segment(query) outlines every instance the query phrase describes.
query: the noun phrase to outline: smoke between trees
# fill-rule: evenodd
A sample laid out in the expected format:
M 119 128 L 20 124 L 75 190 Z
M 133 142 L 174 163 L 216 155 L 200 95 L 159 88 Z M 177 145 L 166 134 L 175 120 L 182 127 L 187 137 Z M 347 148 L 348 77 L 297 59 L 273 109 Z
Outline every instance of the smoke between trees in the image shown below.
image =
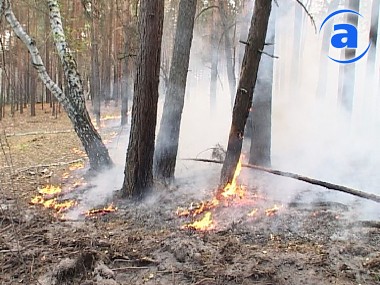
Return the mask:
M 322 35 L 317 35 L 305 14 L 302 19 L 303 23 L 301 56 L 299 60 L 299 77 L 297 81 L 288 70 L 292 59 L 292 39 L 294 32 L 286 23 L 294 17 L 294 13 L 290 12 L 287 5 L 294 2 L 287 1 L 276 8 L 276 33 L 274 54 L 280 57 L 274 60 L 273 110 L 272 121 L 272 168 L 290 171 L 380 195 L 380 178 L 377 174 L 380 164 L 380 153 L 377 149 L 379 138 L 380 116 L 377 111 L 379 103 L 372 86 L 367 86 L 367 79 L 361 76 L 366 67 L 366 58 L 357 63 L 357 77 L 354 85 L 352 80 L 347 81 L 355 91 L 353 112 L 350 117 L 338 104 L 337 92 L 338 64 L 328 61 L 328 78 L 326 95 L 318 100 L 316 95 Z M 209 58 L 206 52 L 210 52 L 208 35 L 195 33 L 192 47 L 185 103 L 181 128 L 178 158 L 196 157 L 203 151 L 212 147 L 219 143 L 226 147 L 231 118 L 230 97 L 224 59 L 219 57 L 219 72 L 217 88 L 217 101 L 215 111 L 211 113 L 209 91 L 210 77 Z M 334 201 L 350 205 L 353 210 L 353 217 L 360 219 L 379 218 L 379 214 L 374 211 L 376 206 L 373 202 L 361 201 L 347 195 L 324 190 L 316 191 L 307 191 L 315 187 L 299 182 L 243 169 L 240 180 L 251 189 L 255 189 L 274 199 L 282 201 L 284 205 L 295 200 L 307 202 L 316 201 Z M 177 191 L 171 194 L 181 198 L 184 194 L 191 199 L 203 199 L 212 195 L 217 186 L 221 166 L 199 164 L 195 162 L 178 161 L 176 172 Z M 116 164 L 115 168 L 92 181 L 94 187 L 82 197 L 82 203 L 88 208 L 101 204 L 121 187 L 123 176 L 123 166 L 127 141 L 127 134 L 122 134 L 110 147 L 110 152 Z M 359 20 L 359 33 L 364 39 L 368 31 L 369 9 L 363 9 L 362 13 L 365 20 Z M 325 13 L 315 13 L 320 8 L 312 6 L 310 10 L 315 16 L 317 27 Z M 155 207 L 154 201 L 160 197 L 153 193 L 148 205 Z M 249 152 L 249 140 L 247 139 L 243 148 L 245 152 Z M 291 93 L 292 86 L 297 82 L 297 95 Z M 201 153 L 201 157 L 209 157 L 212 151 Z M 160 97 L 161 109 L 164 98 L 161 92 Z M 242 35 L 238 40 L 246 40 Z M 239 75 L 239 65 L 235 73 Z M 179 205 L 171 205 L 174 210 Z M 159 119 L 163 110 L 159 110 Z M 334 55 L 339 51 L 331 51 Z M 263 64 L 260 68 L 267 68 Z

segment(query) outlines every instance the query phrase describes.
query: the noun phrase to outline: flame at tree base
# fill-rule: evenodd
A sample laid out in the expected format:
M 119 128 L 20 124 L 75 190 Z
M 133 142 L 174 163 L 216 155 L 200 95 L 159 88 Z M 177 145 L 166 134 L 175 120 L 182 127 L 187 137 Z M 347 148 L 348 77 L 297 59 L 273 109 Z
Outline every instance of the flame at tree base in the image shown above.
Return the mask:
M 223 189 L 218 190 L 215 195 L 211 200 L 203 201 L 197 204 L 191 204 L 189 208 L 178 208 L 176 212 L 177 216 L 182 217 L 189 217 L 194 218 L 203 213 L 206 213 L 202 218 L 193 222 L 184 225 L 180 228 L 200 231 L 208 231 L 216 228 L 216 223 L 213 218 L 211 211 L 215 212 L 218 208 L 234 206 L 244 207 L 256 205 L 259 197 L 256 194 L 248 196 L 245 185 L 239 185 L 237 181 L 242 168 L 242 158 L 240 158 L 233 177 L 232 181 L 226 185 Z M 275 206 L 263 210 L 256 207 L 249 211 L 246 215 L 247 217 L 255 219 L 260 216 L 264 216 L 271 217 L 276 215 L 282 206 L 273 205 Z
M 193 222 L 193 223 L 186 224 L 181 227 L 183 229 L 192 229 L 202 231 L 210 230 L 214 228 L 215 226 L 211 216 L 211 212 L 206 212 L 204 217 L 201 220 Z

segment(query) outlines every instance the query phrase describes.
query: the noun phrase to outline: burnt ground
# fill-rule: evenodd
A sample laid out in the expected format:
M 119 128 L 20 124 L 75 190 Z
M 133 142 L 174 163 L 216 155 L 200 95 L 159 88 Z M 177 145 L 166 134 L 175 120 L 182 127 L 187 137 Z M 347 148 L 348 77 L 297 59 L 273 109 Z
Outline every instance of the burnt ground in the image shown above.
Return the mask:
M 15 118 L 8 118 L 0 124 L 2 130 L 0 164 L 0 284 L 226 284 L 380 284 L 380 224 L 376 221 L 362 221 L 354 219 L 349 205 L 337 202 L 292 200 L 271 216 L 263 214 L 265 209 L 278 202 L 261 188 L 247 185 L 247 192 L 260 196 L 254 206 L 260 213 L 252 218 L 247 216 L 253 205 L 240 203 L 221 208 L 213 212 L 217 223 L 214 230 L 203 232 L 180 228 L 188 219 L 177 217 L 175 213 L 178 206 L 184 207 L 200 199 L 190 177 L 184 178 L 175 186 L 158 185 L 152 195 L 140 203 L 113 198 L 118 211 L 91 219 L 61 220 L 53 210 L 30 204 L 30 199 L 36 195 L 37 188 L 49 184 L 58 184 L 68 187 L 80 178 L 89 179 L 84 170 L 69 170 L 70 165 L 48 166 L 53 163 L 69 162 L 83 158 L 79 141 L 71 130 L 70 124 L 63 114 L 56 119 L 41 110 L 37 117 L 19 116 Z M 101 132 L 105 139 L 114 137 L 115 128 L 103 128 Z M 218 166 L 204 165 L 200 173 L 212 168 L 217 174 Z M 39 133 L 22 136 L 7 136 L 4 134 L 19 134 L 28 132 Z M 210 198 L 213 189 L 198 190 Z M 62 178 L 63 173 L 72 174 L 67 178 Z M 62 133 L 45 133 L 54 131 L 66 131 Z M 305 194 L 309 190 L 305 183 Z

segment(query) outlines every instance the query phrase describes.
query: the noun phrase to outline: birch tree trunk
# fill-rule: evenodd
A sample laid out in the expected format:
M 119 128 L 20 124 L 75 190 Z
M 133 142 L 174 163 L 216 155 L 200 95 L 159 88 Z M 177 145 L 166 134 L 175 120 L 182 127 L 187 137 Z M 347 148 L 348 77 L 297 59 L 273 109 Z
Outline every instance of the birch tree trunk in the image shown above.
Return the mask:
M 179 140 L 180 127 L 185 95 L 187 76 L 189 65 L 190 53 L 193 35 L 195 12 L 196 12 L 197 0 L 180 0 L 175 39 L 170 71 L 169 81 L 168 85 L 160 127 L 157 139 L 157 143 L 155 153 L 155 176 L 159 178 L 172 179 L 174 176 Z
M 247 119 L 252 103 L 253 92 L 256 82 L 259 64 L 261 57 L 261 52 L 264 47 L 271 7 L 271 1 L 267 0 L 256 0 L 247 42 L 241 69 L 241 75 L 236 95 L 232 118 L 232 122 L 230 131 L 226 157 L 224 161 L 221 173 L 220 185 L 223 189 L 227 183 L 231 182 L 238 162 L 240 157 L 244 135 L 244 131 Z
M 122 189 L 122 196 L 127 197 L 140 198 L 150 189 L 153 184 L 153 161 L 155 138 L 155 133 L 157 114 L 158 92 L 160 68 L 161 46 L 163 28 L 164 8 L 164 0 L 141 0 L 140 3 L 139 25 L 140 41 L 139 53 L 137 61 L 137 73 L 134 88 L 131 128 L 125 168 L 125 176 Z
M 50 16 L 54 37 L 58 51 L 62 61 L 69 86 L 69 91 L 67 96 L 62 90 L 50 77 L 46 70 L 38 50 L 36 43 L 24 30 L 12 11 L 9 0 L 0 0 L 0 15 L 4 14 L 6 19 L 15 33 L 28 48 L 31 58 L 33 67 L 36 69 L 40 78 L 46 86 L 63 106 L 71 121 L 77 134 L 81 141 L 89 158 L 91 168 L 94 170 L 99 170 L 103 167 L 111 166 L 112 162 L 109 156 L 108 152 L 99 135 L 91 123 L 85 104 L 81 79 L 76 69 L 76 64 L 72 57 L 65 41 L 59 9 L 56 1 L 49 1 Z

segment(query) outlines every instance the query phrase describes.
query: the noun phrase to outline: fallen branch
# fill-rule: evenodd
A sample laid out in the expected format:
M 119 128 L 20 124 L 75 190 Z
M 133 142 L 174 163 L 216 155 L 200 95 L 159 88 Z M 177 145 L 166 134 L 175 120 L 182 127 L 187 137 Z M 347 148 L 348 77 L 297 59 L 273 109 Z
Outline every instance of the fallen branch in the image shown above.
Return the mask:
M 22 136 L 41 135 L 55 134 L 70 133 L 74 131 L 75 130 L 61 130 L 63 131 L 59 131 L 41 132 L 34 132 L 20 133 L 16 133 L 6 134 L 6 137 L 10 137 L 17 136 L 15 137 Z
M 250 164 L 242 164 L 242 167 L 244 167 L 261 171 L 273 174 L 298 180 L 329 189 L 349 194 L 380 203 L 380 196 L 373 194 L 368 193 L 358 190 L 344 186 L 322 181 L 304 176 L 288 172 L 281 171 Z M 212 163 L 223 164 L 223 161 L 214 160 L 208 159 L 181 159 L 184 160 L 192 161 L 207 162 Z
M 36 165 L 33 166 L 16 169 L 13 174 L 17 174 L 23 172 L 33 169 L 40 168 L 45 168 L 52 167 L 69 165 L 85 161 L 82 159 L 77 159 L 72 161 L 66 162 L 60 162 L 48 164 L 44 164 Z M 12 168 L 10 167 L 3 167 L 6 168 Z

